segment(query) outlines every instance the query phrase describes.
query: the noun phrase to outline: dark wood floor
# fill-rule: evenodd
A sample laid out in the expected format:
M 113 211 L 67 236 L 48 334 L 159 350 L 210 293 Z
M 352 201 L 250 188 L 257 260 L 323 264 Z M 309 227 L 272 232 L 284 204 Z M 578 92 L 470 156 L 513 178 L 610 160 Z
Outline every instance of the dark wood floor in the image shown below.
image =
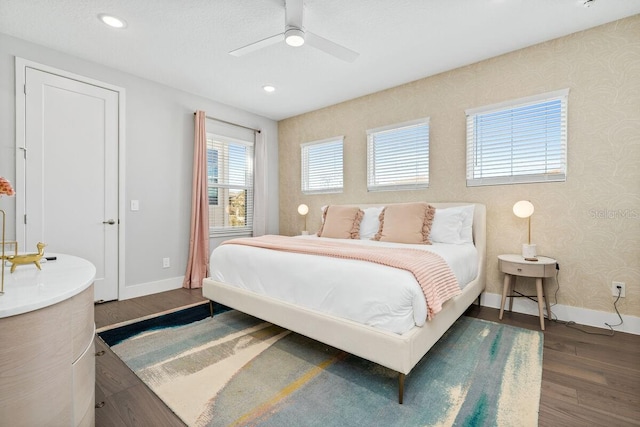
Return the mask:
M 104 350 L 104 355 L 96 357 L 96 404 L 105 403 L 102 407 L 96 407 L 96 427 L 108 427 L 151 426 L 155 427 L 184 426 L 184 424 L 98 337 L 95 342 L 97 355 Z M 205 301 L 200 290 L 180 289 L 122 301 L 115 301 L 95 305 L 95 321 L 98 328 L 147 316 L 175 308 Z
M 618 333 L 613 336 L 590 335 L 558 323 L 548 323 L 544 332 L 543 373 L 539 420 L 539 426 L 640 426 L 640 336 Z M 104 406 L 96 410 L 96 427 L 119 426 L 184 426 L 182 422 L 98 339 L 97 351 L 103 350 L 105 354 L 96 358 L 96 402 L 104 402 Z M 95 316 L 98 328 L 182 306 L 204 301 L 199 290 L 181 289 L 123 301 L 113 302 L 96 305 Z M 535 330 L 539 329 L 538 317 L 512 313 L 505 313 L 504 323 Z M 466 315 L 498 322 L 498 309 L 474 306 L 467 311 Z M 603 333 L 609 332 L 602 329 L 583 327 L 589 331 Z

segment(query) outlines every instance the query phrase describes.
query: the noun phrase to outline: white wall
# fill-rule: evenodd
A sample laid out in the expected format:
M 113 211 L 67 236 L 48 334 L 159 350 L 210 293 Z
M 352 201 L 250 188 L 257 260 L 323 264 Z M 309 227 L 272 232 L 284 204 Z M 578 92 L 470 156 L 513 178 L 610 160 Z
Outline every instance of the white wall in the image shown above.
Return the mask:
M 126 133 L 125 198 L 127 207 L 124 222 L 126 232 L 125 243 L 125 286 L 119 298 L 123 299 L 181 286 L 186 267 L 189 241 L 194 119 L 193 112 L 198 109 L 206 111 L 207 115 L 261 130 L 266 136 L 268 155 L 269 208 L 267 214 L 267 233 L 278 233 L 278 133 L 275 121 L 141 78 L 71 56 L 0 33 L 0 174 L 15 183 L 15 74 L 14 65 L 16 56 L 124 88 L 126 92 Z M 15 237 L 15 198 L 2 198 L 1 207 L 8 213 L 7 238 Z M 140 210 L 134 213 L 127 208 L 131 199 L 140 200 Z M 171 268 L 162 269 L 163 257 L 171 257 Z M 218 241 L 212 241 L 211 249 L 217 245 Z

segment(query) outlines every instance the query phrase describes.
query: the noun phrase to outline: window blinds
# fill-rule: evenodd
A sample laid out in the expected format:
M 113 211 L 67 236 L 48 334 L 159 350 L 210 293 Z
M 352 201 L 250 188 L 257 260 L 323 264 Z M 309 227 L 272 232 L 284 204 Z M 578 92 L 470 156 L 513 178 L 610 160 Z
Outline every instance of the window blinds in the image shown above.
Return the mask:
M 253 223 L 253 185 L 254 143 L 212 134 L 207 134 L 208 187 L 209 203 L 209 223 L 211 235 L 218 235 L 251 234 Z
M 406 190 L 424 188 L 428 187 L 429 181 L 429 119 L 420 120 L 374 129 L 367 131 L 367 177 L 369 191 L 392 190 Z
M 342 192 L 343 186 L 343 136 L 334 138 L 301 144 L 301 189 L 304 194 L 329 193 Z
M 496 105 L 467 110 L 467 186 L 473 186 L 566 180 L 567 138 L 567 107 L 568 89 Z

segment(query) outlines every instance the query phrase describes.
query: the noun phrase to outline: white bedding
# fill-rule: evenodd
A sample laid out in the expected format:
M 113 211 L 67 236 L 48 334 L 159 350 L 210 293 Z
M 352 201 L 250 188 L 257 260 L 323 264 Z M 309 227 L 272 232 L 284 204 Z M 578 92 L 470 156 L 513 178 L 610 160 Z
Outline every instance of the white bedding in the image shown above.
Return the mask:
M 226 244 L 220 246 L 213 251 L 210 260 L 210 278 L 264 295 L 396 333 L 402 334 L 416 325 L 421 326 L 425 323 L 427 310 L 424 296 L 420 287 L 410 272 L 368 262 L 269 250 L 241 245 Z M 341 240 L 349 244 L 412 248 L 431 251 L 440 255 L 449 265 L 462 287 L 477 277 L 478 253 L 473 244 L 452 244 L 412 245 L 362 240 Z M 314 236 L 300 236 L 297 238 L 320 239 Z

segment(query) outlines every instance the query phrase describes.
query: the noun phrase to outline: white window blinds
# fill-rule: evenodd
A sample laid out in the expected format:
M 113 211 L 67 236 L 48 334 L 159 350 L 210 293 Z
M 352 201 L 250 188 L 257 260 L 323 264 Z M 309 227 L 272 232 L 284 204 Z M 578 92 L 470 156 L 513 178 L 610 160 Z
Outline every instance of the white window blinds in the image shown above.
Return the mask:
M 341 136 L 325 140 L 317 141 L 301 144 L 301 172 L 302 192 L 305 194 L 328 193 L 333 193 L 342 192 L 343 186 L 343 137 Z
M 428 187 L 429 181 L 429 118 L 375 129 L 367 130 L 367 180 L 369 191 L 392 190 L 408 190 Z
M 207 133 L 207 159 L 208 181 L 209 219 L 210 234 L 216 236 L 223 236 L 241 234 L 251 234 L 253 223 L 253 184 L 254 146 L 253 142 Z
M 490 106 L 467 110 L 467 186 L 471 186 L 556 181 L 566 181 L 567 151 L 567 107 L 568 89 Z

